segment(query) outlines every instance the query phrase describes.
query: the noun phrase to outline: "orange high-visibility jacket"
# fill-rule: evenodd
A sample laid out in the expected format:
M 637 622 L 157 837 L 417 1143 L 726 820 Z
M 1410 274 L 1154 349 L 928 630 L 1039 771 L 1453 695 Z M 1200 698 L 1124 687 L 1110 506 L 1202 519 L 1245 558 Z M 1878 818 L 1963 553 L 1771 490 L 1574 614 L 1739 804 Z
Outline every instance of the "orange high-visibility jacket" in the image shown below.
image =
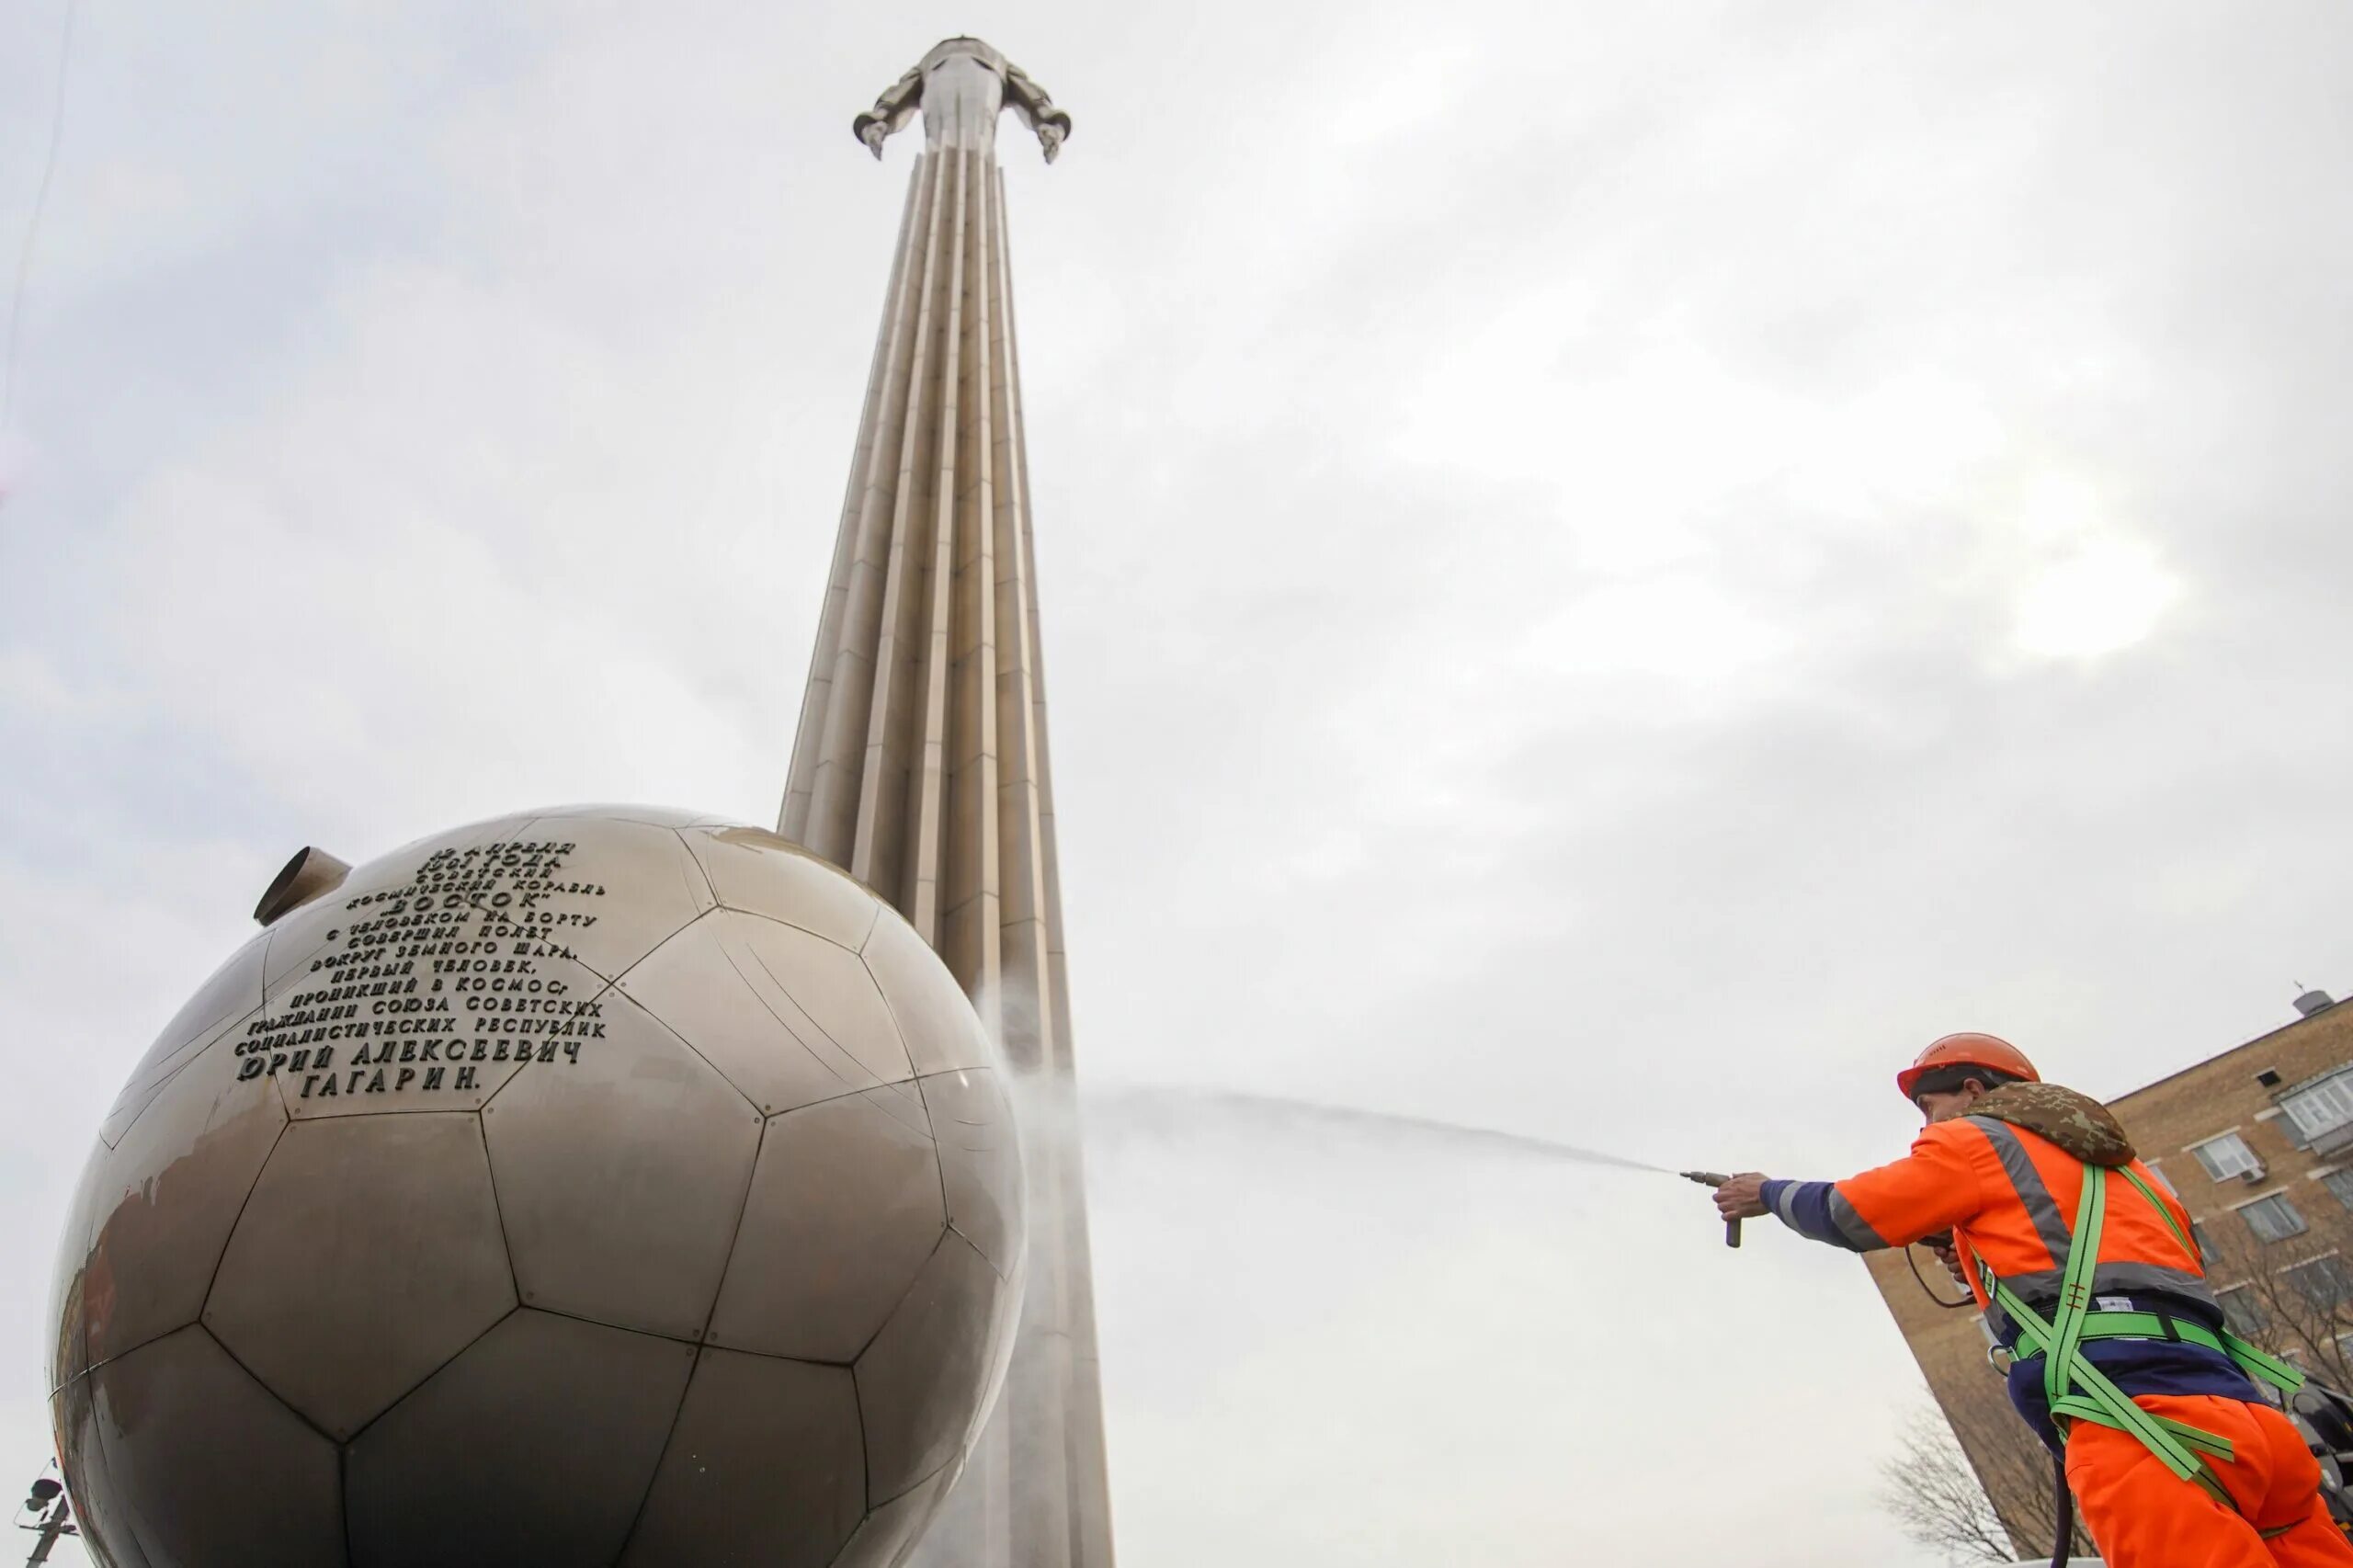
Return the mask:
M 1977 1115 L 1924 1128 L 1907 1157 L 1841 1182 L 1768 1181 L 1762 1197 L 1785 1223 L 1812 1238 L 1860 1252 L 1907 1244 L 1949 1229 L 1992 1335 L 2005 1346 L 2015 1346 L 2018 1328 L 1985 1300 L 1976 1267 L 1979 1257 L 2026 1301 L 2048 1311 L 2060 1293 L 2087 1167 L 2048 1138 L 1990 1117 Z M 2118 1182 L 2106 1205 L 2093 1278 L 2094 1310 L 2147 1312 L 2219 1331 L 2225 1316 L 2205 1280 L 2200 1261 L 2146 1199 Z M 2255 1386 L 2226 1354 L 2172 1335 L 2164 1338 L 2111 1338 L 2086 1345 L 2081 1353 L 2128 1394 L 2258 1399 Z M 2012 1402 L 2031 1427 L 2055 1449 L 2063 1440 L 2050 1417 L 2040 1358 L 2014 1362 L 2006 1379 Z M 2185 1234 L 2190 1234 L 2188 1216 L 2143 1164 L 2130 1167 L 2151 1186 Z
M 1906 1157 L 1837 1183 L 1771 1182 L 1764 1197 L 1785 1223 L 1816 1239 L 1861 1252 L 1907 1244 L 1950 1230 L 1981 1306 L 1987 1305 L 1973 1260 L 1979 1258 L 2029 1303 L 2055 1300 L 2069 1253 L 2070 1233 L 2087 1167 L 2041 1135 L 1988 1117 L 1966 1117 L 1924 1127 Z M 2128 1296 L 2154 1292 L 2221 1314 L 2199 1259 L 2155 1209 L 2120 1187 L 2107 1206 L 2093 1282 L 2095 1295 Z M 2189 1217 L 2144 1163 L 2130 1167 L 2156 1191 L 2184 1236 L 2189 1233 Z

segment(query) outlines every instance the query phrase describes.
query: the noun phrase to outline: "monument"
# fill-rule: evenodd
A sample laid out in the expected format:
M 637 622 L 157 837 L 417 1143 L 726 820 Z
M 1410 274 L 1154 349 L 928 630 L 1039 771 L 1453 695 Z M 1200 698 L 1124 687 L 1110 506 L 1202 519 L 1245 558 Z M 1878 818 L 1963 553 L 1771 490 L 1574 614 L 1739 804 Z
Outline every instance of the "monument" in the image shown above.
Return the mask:
M 1010 106 L 1055 156 L 1070 119 L 985 43 L 957 38 L 937 47 L 855 124 L 870 149 L 921 113 L 926 140 L 912 177 L 779 833 L 644 807 L 546 808 L 429 836 L 356 869 L 312 849 L 290 861 L 254 912 L 262 926 L 165 1026 L 104 1122 L 66 1220 L 54 1288 L 49 1387 L 60 1462 L 85 1546 L 108 1568 L 233 1562 L 293 1568 L 760 1563 L 775 1568 L 1110 1568 L 1112 1559 L 1008 256 L 994 128 Z M 1043 1131 L 1025 1161 L 1013 1108 L 1017 1086 Z
M 848 876 L 767 830 L 642 808 L 582 807 L 529 812 L 426 838 L 355 869 L 310 850 L 288 865 L 255 913 L 263 925 L 165 1027 L 104 1123 L 67 1221 L 52 1308 L 51 1405 L 60 1460 L 86 1546 L 108 1567 L 578 1568 L 759 1562 L 776 1568 L 889 1568 L 902 1561 L 956 1480 L 1011 1355 L 1026 1245 L 1021 1167 L 1001 1055 L 953 978 L 915 929 Z
M 1055 837 L 1032 533 L 1005 200 L 995 135 L 1006 108 L 1034 131 L 1051 163 L 1071 121 L 1023 72 L 982 40 L 956 37 L 936 46 L 852 125 L 879 159 L 886 138 L 921 114 L 925 143 L 911 173 L 779 829 L 881 892 L 937 949 L 1005 1048 L 1043 1123 L 1071 1135 L 1029 1141 L 1029 1275 L 1020 1331 L 1003 1398 L 965 1475 L 914 1561 L 942 1568 L 1110 1568 L 1113 1560 Z

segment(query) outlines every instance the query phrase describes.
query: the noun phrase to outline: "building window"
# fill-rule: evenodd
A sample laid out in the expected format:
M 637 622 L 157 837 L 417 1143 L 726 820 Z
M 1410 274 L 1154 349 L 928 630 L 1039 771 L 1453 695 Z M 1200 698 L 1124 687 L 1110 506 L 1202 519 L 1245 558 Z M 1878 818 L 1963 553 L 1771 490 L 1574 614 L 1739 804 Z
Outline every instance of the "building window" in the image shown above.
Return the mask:
M 2345 1072 L 2289 1096 L 2279 1103 L 2307 1142 L 2353 1123 L 2353 1072 Z
M 2153 1160 L 2145 1162 L 2150 1173 L 2164 1190 L 2178 1199 L 2180 1195 L 2177 1188 L 2163 1170 L 2159 1162 Z
M 2249 1287 L 2245 1285 L 2237 1285 L 2216 1290 L 2216 1296 L 2224 1312 L 2228 1325 L 2234 1334 L 2251 1340 L 2259 1336 L 2265 1330 L 2266 1319 Z
M 2188 1151 L 2194 1154 L 2211 1178 L 2220 1181 L 2241 1176 L 2259 1168 L 2261 1164 L 2237 1131 L 2225 1133 L 2193 1146 Z
M 2268 1243 L 2277 1242 L 2302 1233 L 2308 1226 L 2285 1193 L 2273 1193 L 2236 1209 L 2258 1241 Z
M 2323 1186 L 2342 1203 L 2349 1209 L 2353 1209 L 2353 1166 L 2329 1172 L 2320 1178 Z
M 2333 1313 L 2341 1304 L 2353 1300 L 2353 1270 L 2340 1256 L 2334 1254 L 2280 1270 L 2282 1278 L 2315 1307 Z
M 2199 1256 L 2202 1259 L 2211 1256 L 2213 1249 L 2212 1238 L 2202 1221 L 2193 1220 L 2190 1228 Z

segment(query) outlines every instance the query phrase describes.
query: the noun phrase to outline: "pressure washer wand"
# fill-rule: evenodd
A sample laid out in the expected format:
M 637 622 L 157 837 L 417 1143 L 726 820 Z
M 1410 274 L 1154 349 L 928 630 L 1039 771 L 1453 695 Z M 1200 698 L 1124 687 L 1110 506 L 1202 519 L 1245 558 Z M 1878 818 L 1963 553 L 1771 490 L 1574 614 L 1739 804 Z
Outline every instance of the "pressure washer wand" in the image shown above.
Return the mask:
M 1687 1171 L 1678 1174 L 1686 1179 L 1713 1188 L 1720 1187 L 1732 1178 L 1727 1175 L 1700 1171 Z M 1725 1226 L 1725 1241 L 1728 1247 L 1738 1248 L 1741 1244 L 1742 1220 L 1735 1218 L 1727 1221 Z

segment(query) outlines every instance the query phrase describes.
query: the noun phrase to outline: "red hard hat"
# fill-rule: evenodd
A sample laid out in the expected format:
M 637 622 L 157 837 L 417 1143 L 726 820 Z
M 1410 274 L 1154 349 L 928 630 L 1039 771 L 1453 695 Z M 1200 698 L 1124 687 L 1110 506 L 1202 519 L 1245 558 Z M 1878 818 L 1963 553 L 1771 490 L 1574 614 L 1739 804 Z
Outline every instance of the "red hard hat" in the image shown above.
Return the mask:
M 1898 1073 L 1896 1083 L 1907 1100 L 1913 1097 L 1915 1085 L 1926 1074 L 1939 1067 L 1973 1066 L 1987 1068 L 2029 1082 L 2041 1081 L 2033 1064 L 2015 1047 L 1995 1036 L 1975 1032 L 1961 1032 L 1940 1037 L 1924 1049 L 1910 1067 Z

